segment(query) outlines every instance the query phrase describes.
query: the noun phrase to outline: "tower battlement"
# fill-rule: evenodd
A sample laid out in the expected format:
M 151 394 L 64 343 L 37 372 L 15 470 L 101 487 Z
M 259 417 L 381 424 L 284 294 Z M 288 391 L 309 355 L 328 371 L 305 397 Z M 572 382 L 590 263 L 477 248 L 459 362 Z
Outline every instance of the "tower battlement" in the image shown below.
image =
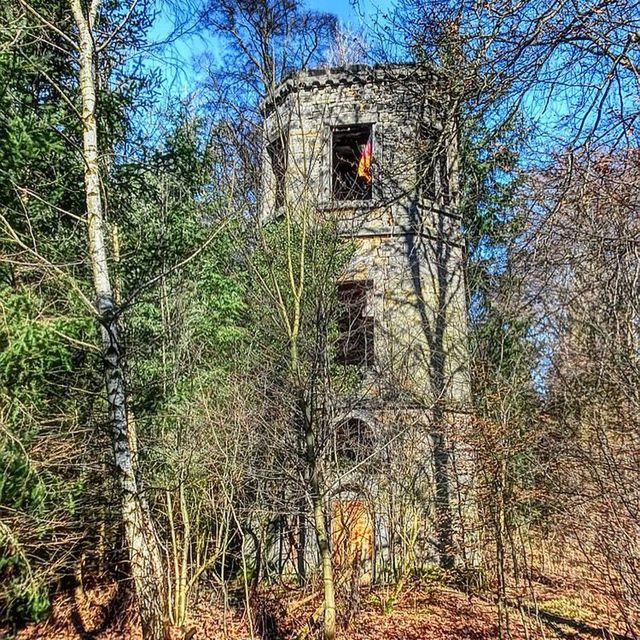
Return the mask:
M 419 81 L 432 87 L 444 86 L 444 78 L 436 68 L 422 65 L 396 63 L 390 64 L 367 65 L 359 64 L 296 71 L 287 75 L 277 87 L 272 100 L 264 102 L 264 111 L 267 116 L 292 93 L 320 90 L 326 87 L 341 87 L 364 86 L 374 84 L 413 82 Z

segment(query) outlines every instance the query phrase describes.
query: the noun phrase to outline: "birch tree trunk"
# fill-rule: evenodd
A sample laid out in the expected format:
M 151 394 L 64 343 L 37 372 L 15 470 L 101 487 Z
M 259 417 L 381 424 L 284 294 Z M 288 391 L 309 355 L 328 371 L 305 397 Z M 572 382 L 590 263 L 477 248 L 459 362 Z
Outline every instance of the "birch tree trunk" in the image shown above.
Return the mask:
M 127 414 L 122 345 L 118 327 L 118 311 L 110 280 L 103 225 L 104 221 L 98 153 L 98 135 L 96 115 L 96 66 L 93 27 L 99 7 L 99 0 L 92 0 L 86 14 L 80 0 L 68 0 L 78 33 L 79 77 L 82 108 L 84 174 L 89 248 L 96 308 L 101 335 L 103 362 L 116 475 L 120 486 L 125 537 L 144 640 L 164 640 L 169 636 L 165 616 L 165 595 L 162 562 L 148 505 L 136 473 L 136 449 L 135 426 L 130 423 Z

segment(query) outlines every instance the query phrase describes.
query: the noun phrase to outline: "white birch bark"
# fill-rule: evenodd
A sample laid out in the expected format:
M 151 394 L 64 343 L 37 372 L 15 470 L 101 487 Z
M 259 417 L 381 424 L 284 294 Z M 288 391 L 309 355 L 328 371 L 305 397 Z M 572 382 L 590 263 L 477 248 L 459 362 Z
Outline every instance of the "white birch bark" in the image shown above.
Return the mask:
M 98 150 L 98 143 L 95 45 L 92 30 L 98 10 L 99 1 L 93 0 L 86 14 L 79 0 L 68 0 L 78 32 L 79 78 L 82 108 L 84 174 L 90 259 L 92 270 L 96 309 L 101 334 L 105 380 L 116 473 L 121 493 L 123 522 L 132 578 L 145 640 L 164 640 L 169 636 L 165 618 L 165 596 L 163 568 L 156 537 L 147 502 L 136 472 L 135 427 L 128 418 L 123 363 L 122 345 L 118 327 L 118 309 L 115 302 L 111 283 L 104 234 L 104 221 Z

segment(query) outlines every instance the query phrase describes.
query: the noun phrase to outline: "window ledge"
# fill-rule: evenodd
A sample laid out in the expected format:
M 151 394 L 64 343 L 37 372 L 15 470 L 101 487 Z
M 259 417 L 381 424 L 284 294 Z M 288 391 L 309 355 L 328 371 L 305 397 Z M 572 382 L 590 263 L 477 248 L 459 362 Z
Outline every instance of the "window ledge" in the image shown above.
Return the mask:
M 335 200 L 325 201 L 318 204 L 318 208 L 323 211 L 340 210 L 355 210 L 359 209 L 364 210 L 368 210 L 383 206 L 383 202 L 380 200 L 368 199 L 370 200 Z

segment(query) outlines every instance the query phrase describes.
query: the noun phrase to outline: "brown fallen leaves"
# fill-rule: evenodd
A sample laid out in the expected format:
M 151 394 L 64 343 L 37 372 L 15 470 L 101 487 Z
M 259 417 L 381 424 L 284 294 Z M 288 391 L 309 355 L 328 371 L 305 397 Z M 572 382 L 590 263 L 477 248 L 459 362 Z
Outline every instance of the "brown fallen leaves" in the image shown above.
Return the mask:
M 498 624 L 495 606 L 485 600 L 436 584 L 413 583 L 403 590 L 391 611 L 384 613 L 384 605 L 390 594 L 382 587 L 362 590 L 360 610 L 348 619 L 343 619 L 339 638 L 346 640 L 488 640 L 499 638 Z M 321 602 L 319 593 L 306 597 L 294 591 L 275 588 L 261 590 L 256 596 L 250 617 L 242 602 L 225 607 L 220 599 L 211 595 L 201 598 L 184 628 L 174 630 L 174 640 L 181 639 L 192 632 L 192 640 L 245 640 L 262 638 L 290 640 L 299 637 L 313 638 L 320 637 L 319 623 L 311 618 Z M 129 598 L 114 582 L 93 587 L 81 594 L 75 593 L 60 594 L 56 598 L 49 618 L 42 623 L 30 625 L 16 635 L 17 640 L 137 640 L 141 637 Z M 511 608 L 509 628 L 511 640 L 543 638 L 541 626 L 530 616 L 521 617 L 517 610 Z M 546 637 L 590 638 L 573 630 L 560 630 L 547 627 L 543 630 Z

